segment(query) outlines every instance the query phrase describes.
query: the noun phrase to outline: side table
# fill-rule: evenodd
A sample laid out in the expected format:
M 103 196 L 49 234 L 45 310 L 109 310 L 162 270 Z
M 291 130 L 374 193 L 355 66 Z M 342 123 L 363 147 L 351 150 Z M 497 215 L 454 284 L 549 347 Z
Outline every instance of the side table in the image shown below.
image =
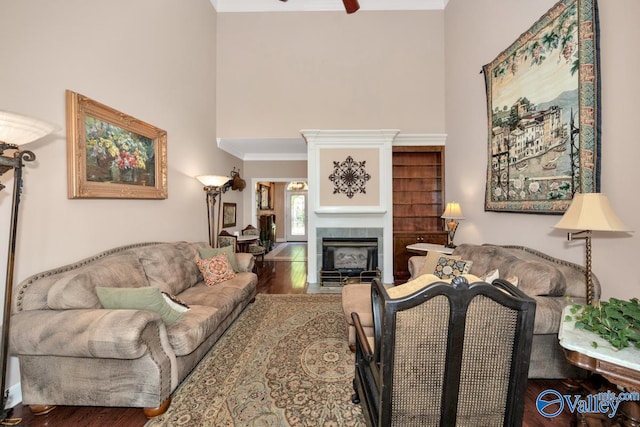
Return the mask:
M 406 245 L 406 249 L 411 252 L 417 253 L 425 256 L 426 252 L 433 251 L 449 255 L 453 253 L 454 249 L 443 245 L 428 243 L 415 243 L 407 246 Z
M 616 386 L 622 387 L 631 392 L 640 392 L 640 349 L 633 347 L 628 347 L 621 350 L 615 350 L 609 343 L 592 332 L 581 329 L 575 328 L 575 322 L 564 320 L 567 315 L 571 315 L 570 311 L 571 307 L 567 306 L 563 311 L 558 335 L 560 344 L 563 348 L 567 360 L 576 366 L 600 375 Z M 621 421 L 623 426 L 640 426 L 640 401 L 629 401 L 620 405 L 620 413 L 625 419 Z M 592 346 L 593 342 L 597 343 L 597 347 Z

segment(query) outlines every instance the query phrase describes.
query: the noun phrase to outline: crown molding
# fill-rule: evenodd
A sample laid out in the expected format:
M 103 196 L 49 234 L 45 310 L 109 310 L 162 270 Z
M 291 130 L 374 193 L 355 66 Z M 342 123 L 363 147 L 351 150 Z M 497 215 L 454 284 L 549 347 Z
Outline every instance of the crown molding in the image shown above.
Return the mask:
M 288 161 L 307 160 L 307 147 L 303 138 L 217 138 L 217 147 L 244 161 L 277 161 L 284 160 Z
M 338 145 L 368 143 L 375 142 L 383 144 L 391 141 L 392 146 L 444 146 L 448 134 L 400 134 L 397 129 L 359 130 L 312 130 L 301 130 L 303 137 L 299 138 L 217 138 L 217 146 L 224 151 L 244 161 L 308 161 L 308 145 L 309 141 Z
M 393 146 L 444 146 L 447 138 L 447 134 L 405 134 L 399 133 L 393 141 Z
M 221 13 L 228 12 L 309 12 L 336 11 L 344 12 L 344 6 L 341 0 L 289 0 L 285 2 L 277 0 L 210 0 L 216 11 Z M 360 6 L 360 11 L 385 11 L 418 10 L 444 10 L 449 0 L 359 0 Z

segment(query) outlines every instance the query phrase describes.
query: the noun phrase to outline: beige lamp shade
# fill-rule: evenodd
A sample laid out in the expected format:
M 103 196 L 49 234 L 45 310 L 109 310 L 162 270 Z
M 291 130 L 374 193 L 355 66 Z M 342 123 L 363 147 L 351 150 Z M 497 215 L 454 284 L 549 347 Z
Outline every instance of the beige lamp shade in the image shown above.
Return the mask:
M 455 202 L 450 202 L 446 204 L 446 208 L 444 212 L 441 216 L 441 218 L 448 219 L 453 219 L 457 220 L 464 219 L 464 217 L 460 207 L 459 203 Z
M 227 176 L 211 175 L 200 175 L 195 177 L 204 185 L 208 187 L 221 187 L 232 178 Z
M 35 141 L 57 130 L 57 126 L 44 121 L 8 111 L 0 111 L 0 142 L 5 144 L 20 145 Z
M 576 230 L 607 231 L 630 231 L 622 222 L 615 213 L 611 207 L 607 197 L 600 193 L 576 193 L 571 204 L 561 219 L 554 227 L 559 229 Z

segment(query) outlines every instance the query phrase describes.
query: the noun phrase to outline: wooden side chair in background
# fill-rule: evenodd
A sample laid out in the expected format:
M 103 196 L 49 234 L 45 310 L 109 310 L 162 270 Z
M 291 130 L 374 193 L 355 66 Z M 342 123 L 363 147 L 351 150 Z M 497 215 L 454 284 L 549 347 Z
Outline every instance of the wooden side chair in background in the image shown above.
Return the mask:
M 259 258 L 262 264 L 264 260 L 264 256 L 266 252 L 266 248 L 262 244 L 260 240 L 260 233 L 258 229 L 252 225 L 249 225 L 242 230 L 242 236 L 257 236 L 258 238 L 257 243 L 253 243 L 248 246 L 248 252 L 254 255 L 254 257 Z
M 234 252 L 238 252 L 238 248 L 237 237 L 229 233 L 225 230 L 223 230 L 218 234 L 218 239 L 217 246 L 220 247 L 232 246 L 234 251 Z

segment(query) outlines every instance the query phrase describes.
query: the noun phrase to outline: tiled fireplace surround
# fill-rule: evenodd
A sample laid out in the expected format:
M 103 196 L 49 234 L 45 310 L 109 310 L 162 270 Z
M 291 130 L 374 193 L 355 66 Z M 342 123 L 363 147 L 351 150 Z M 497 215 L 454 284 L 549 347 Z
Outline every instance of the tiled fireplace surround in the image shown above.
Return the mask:
M 337 237 L 346 238 L 361 238 L 366 237 L 377 238 L 378 242 L 378 266 L 382 266 L 384 249 L 383 228 L 344 228 L 330 227 L 328 228 L 322 227 L 316 229 L 317 243 L 316 242 L 317 259 L 316 264 L 321 268 L 323 264 L 322 255 L 322 244 L 323 238 L 333 238 Z
M 322 238 L 327 237 L 374 237 L 378 239 L 378 266 L 382 273 L 383 283 L 392 283 L 392 231 L 391 164 L 392 142 L 399 130 L 387 129 L 376 130 L 303 130 L 302 133 L 308 145 L 308 178 L 309 182 L 308 205 L 308 269 L 307 276 L 309 284 L 317 284 L 322 263 Z M 350 198 L 343 194 L 333 195 L 327 199 L 326 192 L 330 193 L 333 186 L 326 169 L 326 155 L 323 161 L 323 153 L 331 153 L 330 160 L 343 160 L 345 155 L 353 155 L 357 161 L 362 150 L 377 153 L 366 165 L 367 169 L 372 175 L 372 180 L 367 183 L 366 195 L 358 194 Z
M 319 272 L 322 265 L 322 237 L 376 237 L 378 241 L 378 266 L 382 273 L 382 283 L 393 283 L 393 222 L 392 171 L 392 146 L 406 146 L 445 145 L 446 134 L 402 134 L 396 129 L 350 130 L 301 130 L 307 144 L 308 186 L 308 262 L 307 279 L 309 284 L 318 284 Z M 321 166 L 322 152 L 340 152 L 342 156 L 351 149 L 355 153 L 373 149 L 378 151 L 378 159 L 373 159 L 371 170 L 378 175 L 377 185 L 367 185 L 367 196 L 374 194 L 380 196 L 372 203 L 358 203 L 358 196 L 351 199 L 344 197 L 337 203 L 322 203 L 326 189 L 331 189 L 331 183 L 325 165 Z M 333 160 L 343 160 L 338 155 Z M 366 163 L 369 170 L 370 163 Z

